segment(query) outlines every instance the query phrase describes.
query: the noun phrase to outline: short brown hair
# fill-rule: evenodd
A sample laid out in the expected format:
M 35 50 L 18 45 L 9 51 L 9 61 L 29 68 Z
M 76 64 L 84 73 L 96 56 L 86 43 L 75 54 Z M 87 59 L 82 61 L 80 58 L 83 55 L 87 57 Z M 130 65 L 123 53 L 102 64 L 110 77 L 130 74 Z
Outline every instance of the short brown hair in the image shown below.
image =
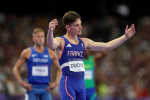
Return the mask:
M 35 28 L 33 31 L 32 35 L 33 37 L 36 33 L 40 32 L 44 32 L 45 31 L 41 28 Z
M 77 13 L 74 11 L 69 11 L 65 13 L 62 19 L 63 25 L 65 26 L 74 22 L 79 18 L 81 21 L 81 16 Z

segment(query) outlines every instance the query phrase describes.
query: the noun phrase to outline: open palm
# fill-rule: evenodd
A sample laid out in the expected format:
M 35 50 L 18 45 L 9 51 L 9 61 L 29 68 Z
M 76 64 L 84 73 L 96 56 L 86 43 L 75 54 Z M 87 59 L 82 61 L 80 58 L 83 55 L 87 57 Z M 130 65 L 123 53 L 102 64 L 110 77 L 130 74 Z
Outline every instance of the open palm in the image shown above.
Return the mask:
M 135 27 L 133 23 L 129 29 L 127 24 L 127 27 L 126 25 L 125 34 L 127 38 L 128 38 L 132 37 L 135 33 Z

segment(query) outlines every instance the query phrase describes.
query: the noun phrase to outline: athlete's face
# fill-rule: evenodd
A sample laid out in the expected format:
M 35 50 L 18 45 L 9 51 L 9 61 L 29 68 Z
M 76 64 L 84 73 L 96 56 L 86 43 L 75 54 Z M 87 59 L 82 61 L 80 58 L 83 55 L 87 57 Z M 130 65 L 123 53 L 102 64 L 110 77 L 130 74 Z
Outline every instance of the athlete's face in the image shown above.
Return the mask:
M 34 34 L 33 39 L 34 43 L 39 46 L 40 46 L 44 45 L 45 41 L 45 36 L 44 32 L 40 31 L 42 32 L 36 32 L 38 33 Z
M 81 35 L 82 33 L 81 34 L 82 30 L 81 21 L 82 20 L 78 19 L 76 21 L 69 25 L 69 29 L 68 32 L 69 30 L 72 34 L 77 35 Z

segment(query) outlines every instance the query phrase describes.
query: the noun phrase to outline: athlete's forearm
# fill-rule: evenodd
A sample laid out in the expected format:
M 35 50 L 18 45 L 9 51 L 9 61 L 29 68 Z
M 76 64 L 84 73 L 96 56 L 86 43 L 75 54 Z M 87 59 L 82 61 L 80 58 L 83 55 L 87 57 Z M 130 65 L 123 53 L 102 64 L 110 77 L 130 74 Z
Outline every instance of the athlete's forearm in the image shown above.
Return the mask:
M 47 45 L 51 48 L 53 49 L 54 47 L 53 48 L 54 44 L 54 40 L 53 31 L 52 32 L 49 28 L 47 36 Z
M 54 81 L 58 84 L 60 80 L 62 74 L 62 70 L 60 68 L 57 72 L 56 81 Z
M 14 67 L 13 72 L 14 75 L 18 83 L 21 84 L 22 81 L 23 83 L 23 81 L 20 76 L 19 71 L 20 70 Z
M 106 50 L 111 50 L 117 47 L 127 40 L 128 38 L 124 35 L 120 37 L 111 41 L 106 44 Z

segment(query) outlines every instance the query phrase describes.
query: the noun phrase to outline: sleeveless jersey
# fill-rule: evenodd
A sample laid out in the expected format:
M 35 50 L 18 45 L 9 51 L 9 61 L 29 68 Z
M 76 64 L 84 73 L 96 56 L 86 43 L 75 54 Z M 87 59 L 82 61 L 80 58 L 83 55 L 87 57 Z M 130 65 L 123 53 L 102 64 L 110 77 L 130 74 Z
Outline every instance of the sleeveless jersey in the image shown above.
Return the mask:
M 46 84 L 50 82 L 50 68 L 52 63 L 52 59 L 50 57 L 48 52 L 48 48 L 44 47 L 45 51 L 44 49 L 44 52 L 40 53 L 34 50 L 34 47 L 30 47 L 31 51 L 31 55 L 27 62 L 28 74 L 28 79 L 27 77 L 28 83 L 35 84 Z
M 85 82 L 86 88 L 91 88 L 95 87 L 94 73 L 95 68 L 94 67 L 94 57 L 91 55 L 89 55 L 88 59 L 86 59 L 84 58 L 85 74 L 84 80 Z
M 85 46 L 82 40 L 78 37 L 77 37 L 79 41 L 80 42 L 76 45 L 71 43 L 63 36 L 60 38 L 63 38 L 65 43 L 64 42 L 64 47 L 62 53 L 62 54 L 59 60 L 59 65 L 61 66 L 62 72 L 63 75 L 73 77 L 77 79 L 84 79 L 84 70 L 85 72 L 83 60 L 85 48 Z

